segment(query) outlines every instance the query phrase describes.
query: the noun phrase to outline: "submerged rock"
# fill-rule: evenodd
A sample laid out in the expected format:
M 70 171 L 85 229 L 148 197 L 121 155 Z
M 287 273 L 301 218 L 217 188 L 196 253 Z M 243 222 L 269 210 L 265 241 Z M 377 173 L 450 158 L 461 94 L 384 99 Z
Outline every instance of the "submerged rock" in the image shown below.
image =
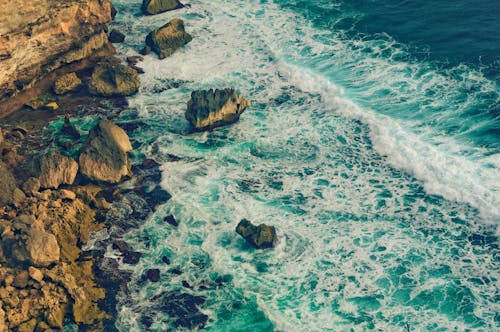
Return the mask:
M 213 90 L 211 89 L 207 91 L 193 91 L 190 98 L 185 115 L 186 118 L 196 130 L 207 130 L 236 122 L 245 109 L 250 106 L 250 102 L 246 99 L 242 97 L 233 89 Z
M 124 42 L 125 38 L 125 36 L 123 33 L 116 29 L 112 29 L 110 33 L 108 38 L 111 43 L 120 43 Z
M 142 10 L 144 14 L 148 14 L 152 15 L 172 10 L 178 9 L 184 7 L 178 0 L 143 0 L 142 6 Z
M 157 295 L 152 298 L 153 308 L 158 311 L 164 312 L 172 319 L 175 326 L 181 328 L 192 330 L 202 329 L 205 325 L 208 319 L 208 316 L 199 311 L 199 307 L 205 303 L 205 298 L 184 293 L 176 292 L 169 292 Z
M 52 188 L 57 189 L 62 184 L 72 185 L 75 179 L 78 171 L 78 164 L 73 158 L 61 155 L 58 151 L 54 150 L 42 156 L 39 162 L 38 169 L 39 167 L 39 174 L 38 179 L 42 188 Z
M 67 93 L 76 91 L 82 86 L 82 82 L 74 72 L 63 75 L 57 79 L 54 83 L 53 89 L 55 93 L 59 95 Z
M 258 226 L 253 225 L 250 221 L 246 219 L 242 219 L 239 223 L 236 228 L 236 232 L 244 238 L 247 242 L 253 246 L 258 249 L 262 249 L 269 248 L 273 247 L 275 242 L 277 238 L 275 227 L 262 224 Z
M 158 54 L 160 59 L 166 58 L 175 52 L 179 48 L 190 42 L 192 40 L 192 36 L 185 31 L 184 22 L 180 19 L 173 19 L 162 27 L 149 33 L 146 38 L 146 49 L 144 53 L 148 54 L 147 50 L 148 48 Z
M 89 85 L 89 90 L 92 94 L 104 96 L 127 96 L 135 94 L 138 90 L 140 86 L 140 80 L 137 72 L 133 69 L 127 66 L 117 63 L 102 63 L 94 68 Z
M 107 120 L 101 120 L 89 133 L 89 135 L 83 147 L 79 158 L 80 172 L 89 179 L 93 181 L 113 183 L 117 183 L 121 181 L 122 177 L 131 175 L 130 166 L 127 153 L 132 150 L 132 146 L 128 137 L 124 130 L 118 126 Z

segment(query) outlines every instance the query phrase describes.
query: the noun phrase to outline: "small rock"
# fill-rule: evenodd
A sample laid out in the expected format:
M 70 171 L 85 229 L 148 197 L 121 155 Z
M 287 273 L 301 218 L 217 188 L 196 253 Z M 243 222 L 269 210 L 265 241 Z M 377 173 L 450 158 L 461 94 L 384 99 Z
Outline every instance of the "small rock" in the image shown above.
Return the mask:
M 277 238 L 276 231 L 274 226 L 270 226 L 263 224 L 256 226 L 246 219 L 242 219 L 236 228 L 236 232 L 244 238 L 247 242 L 253 246 L 258 249 L 262 249 L 269 248 L 273 247 L 275 242 Z
M 53 89 L 55 93 L 59 95 L 67 93 L 76 91 L 82 86 L 82 82 L 74 72 L 72 72 L 64 75 L 58 78 L 54 83 Z
M 150 269 L 146 271 L 146 279 L 152 282 L 158 282 L 160 279 L 160 270 L 158 269 Z
M 28 271 L 24 270 L 25 271 L 21 271 L 16 274 L 13 284 L 14 287 L 21 289 L 23 289 L 27 287 L 29 279 L 29 275 Z
M 173 19 L 162 27 L 149 33 L 146 38 L 146 45 L 150 47 L 151 50 L 157 53 L 159 58 L 162 59 L 174 53 L 179 48 L 187 44 L 192 40 L 192 36 L 185 31 L 184 22 L 180 19 Z
M 59 245 L 55 236 L 40 229 L 36 228 L 31 228 L 28 234 L 28 239 L 26 244 L 26 248 L 28 253 L 28 260 L 35 266 L 40 266 L 44 267 L 48 266 L 53 263 L 59 261 L 60 254 L 60 250 Z
M 52 111 L 55 111 L 59 109 L 59 105 L 55 102 L 49 102 L 41 107 L 40 109 Z
M 177 221 L 173 215 L 169 215 L 164 218 L 164 221 L 175 227 L 179 226 Z
M 42 271 L 32 266 L 30 266 L 28 270 L 29 274 L 30 277 L 38 282 L 44 281 L 43 280 L 44 277 Z
M 175 275 L 181 275 L 182 273 L 183 272 L 177 269 L 173 269 L 169 272 Z
M 141 56 L 128 56 L 126 59 L 127 63 L 130 65 L 135 65 L 139 62 L 144 60 L 145 59 Z
M 22 203 L 26 198 L 26 196 L 24 192 L 18 188 L 16 187 L 13 192 L 13 197 L 12 202 L 16 205 L 18 205 Z
M 31 177 L 23 184 L 22 188 L 25 193 L 26 194 L 32 196 L 39 192 L 40 187 L 40 183 L 39 179 L 32 177 Z
M 0 207 L 7 204 L 12 203 L 13 199 L 14 191 L 17 188 L 15 179 L 8 167 L 0 159 L 0 187 L 2 188 L 0 191 Z
M 191 289 L 194 288 L 185 280 L 183 280 L 182 283 L 183 287 Z
M 125 35 L 116 29 L 112 29 L 109 35 L 108 40 L 112 43 L 120 43 L 124 42 L 125 38 Z
M 78 130 L 70 121 L 69 114 L 67 114 L 66 113 L 65 118 L 63 125 L 61 129 L 61 133 L 65 135 L 67 135 L 77 140 L 81 137 L 81 136 Z
M 163 262 L 168 265 L 170 265 L 170 263 L 171 263 L 169 258 L 166 256 L 162 256 L 162 262 Z
M 143 13 L 146 14 L 152 15 L 181 8 L 184 6 L 177 0 L 143 0 L 142 9 Z
M 69 201 L 73 201 L 76 199 L 76 195 L 73 191 L 65 189 L 61 189 L 60 191 L 59 189 L 59 195 L 60 199 Z
M 134 265 L 139 263 L 140 259 L 142 255 L 140 252 L 130 251 L 125 251 L 123 254 L 123 262 L 126 264 Z
M 233 89 L 213 90 L 212 89 L 205 91 L 193 91 L 190 99 L 187 105 L 187 109 L 185 115 L 186 118 L 197 131 L 208 130 L 236 122 L 244 111 L 251 104 L 248 100 L 242 97 Z

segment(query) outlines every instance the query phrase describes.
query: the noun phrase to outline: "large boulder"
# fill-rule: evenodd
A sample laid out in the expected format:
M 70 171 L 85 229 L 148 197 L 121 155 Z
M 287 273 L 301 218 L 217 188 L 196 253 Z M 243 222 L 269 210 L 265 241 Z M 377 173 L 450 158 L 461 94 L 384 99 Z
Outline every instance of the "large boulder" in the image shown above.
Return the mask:
M 172 10 L 178 9 L 183 7 L 183 5 L 177 0 L 143 0 L 142 9 L 144 13 L 144 14 L 148 14 L 152 15 Z
M 15 189 L 17 188 L 15 179 L 11 172 L 5 164 L 0 160 L 0 184 L 1 188 L 0 193 L 0 206 L 11 203 L 13 201 L 13 197 Z
M 73 158 L 62 155 L 56 150 L 54 150 L 41 157 L 38 166 L 39 170 L 39 174 L 38 178 L 40 183 L 40 187 L 57 189 L 62 184 L 72 185 L 75 179 L 78 171 L 78 163 Z
M 127 153 L 132 150 L 132 146 L 128 137 L 124 130 L 107 120 L 101 120 L 90 132 L 88 137 L 81 151 L 79 159 L 80 169 L 81 174 L 93 181 L 101 182 L 116 183 L 120 182 L 123 176 L 131 175 L 130 166 Z
M 104 96 L 127 96 L 135 94 L 138 90 L 140 86 L 140 80 L 137 71 L 127 66 L 117 63 L 108 62 L 110 63 L 101 63 L 94 68 L 89 85 L 89 90 L 92 94 Z
M 28 258 L 32 265 L 37 266 L 47 266 L 55 262 L 59 261 L 60 255 L 60 249 L 56 237 L 52 234 L 46 232 L 42 229 L 32 227 L 29 232 L 26 247 L 28 254 Z
M 253 225 L 250 221 L 246 219 L 242 219 L 239 223 L 236 228 L 236 232 L 240 235 L 251 245 L 258 249 L 262 249 L 269 248 L 273 247 L 276 241 L 277 237 L 275 227 L 262 224 L 258 226 Z
M 233 89 L 213 90 L 211 89 L 207 91 L 193 91 L 187 106 L 187 110 L 185 114 L 186 118 L 196 130 L 202 131 L 229 124 L 236 122 L 245 109 L 250 106 L 250 102 L 246 99 L 239 96 L 237 92 Z
M 175 52 L 179 48 L 190 42 L 192 40 L 192 36 L 185 31 L 184 22 L 180 19 L 173 19 L 162 27 L 149 33 L 146 38 L 146 49 L 150 49 L 157 53 L 160 59 L 166 58 Z
M 74 72 L 63 75 L 57 79 L 54 83 L 53 89 L 55 93 L 59 95 L 67 93 L 76 91 L 82 86 L 82 82 Z

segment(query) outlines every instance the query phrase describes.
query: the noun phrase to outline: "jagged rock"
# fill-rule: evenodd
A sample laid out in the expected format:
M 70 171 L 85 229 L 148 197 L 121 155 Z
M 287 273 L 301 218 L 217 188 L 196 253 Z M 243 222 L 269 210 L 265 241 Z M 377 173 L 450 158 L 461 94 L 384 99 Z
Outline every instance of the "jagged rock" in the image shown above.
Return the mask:
M 172 292 L 162 293 L 151 298 L 153 308 L 160 311 L 168 314 L 171 318 L 176 327 L 183 329 L 194 330 L 202 329 L 205 325 L 209 317 L 201 312 L 200 312 L 199 307 L 205 303 L 205 298 L 200 296 L 195 296 L 186 293 Z
M 152 15 L 172 10 L 178 9 L 184 7 L 178 0 L 143 0 L 142 9 L 143 13 Z
M 5 164 L 0 160 L 0 188 L 1 186 L 0 195 L 0 206 L 14 202 L 13 201 L 13 197 L 15 189 L 17 189 L 15 179 L 11 172 Z
M 5 312 L 2 307 L 3 307 L 3 303 L 0 299 L 0 332 L 6 332 L 8 331 L 6 322 L 5 321 L 6 316 Z
M 92 94 L 104 96 L 127 96 L 135 94 L 138 90 L 140 86 L 140 80 L 136 71 L 130 67 L 117 63 L 101 63 L 94 68 L 89 85 L 89 90 Z
M 173 19 L 162 27 L 149 33 L 146 38 L 146 46 L 156 53 L 157 53 L 160 59 L 162 59 L 174 53 L 179 48 L 190 42 L 192 40 L 192 36 L 184 30 L 184 22 L 180 19 Z
M 66 135 L 70 136 L 75 139 L 79 139 L 81 136 L 78 130 L 75 125 L 71 124 L 69 116 L 69 114 L 66 114 L 65 117 L 63 125 L 61 129 L 61 133 Z
M 100 182 L 119 183 L 123 177 L 131 174 L 130 170 L 130 166 L 127 154 L 132 148 L 130 141 L 124 130 L 107 120 L 101 120 L 90 132 L 88 137 L 81 151 L 79 161 L 81 173 L 91 180 Z
M 47 266 L 55 262 L 59 261 L 60 253 L 60 249 L 55 236 L 37 227 L 31 227 L 26 233 L 26 242 L 20 241 L 14 245 L 13 251 L 13 255 L 17 260 L 27 262 L 35 266 Z
M 0 1 L 0 11 L 2 18 L 0 22 L 0 102 L 24 89 L 31 87 L 49 73 L 59 68 L 94 55 L 96 50 L 104 48 L 108 42 L 104 30 L 105 24 L 111 20 L 111 5 L 109 0 L 96 0 L 62 1 L 48 0 L 36 1 L 21 0 L 17 1 Z
M 20 289 L 25 289 L 28 284 L 29 279 L 29 275 L 28 271 L 24 270 L 22 270 L 17 273 L 14 279 L 13 286 Z
M 19 206 L 26 198 L 26 196 L 23 191 L 16 187 L 13 192 L 12 203 L 17 206 Z
M 250 106 L 250 102 L 246 99 L 242 97 L 233 89 L 213 90 L 211 89 L 207 91 L 193 91 L 187 106 L 187 110 L 185 114 L 186 118 L 196 130 L 206 130 L 236 122 L 245 109 Z
M 125 35 L 121 32 L 116 29 L 112 29 L 110 33 L 108 38 L 110 42 L 115 43 L 120 43 L 124 42 L 125 38 Z
M 30 266 L 28 270 L 29 274 L 29 275 L 32 279 L 37 281 L 38 282 L 44 281 L 43 280 L 43 276 L 44 278 L 42 271 L 32 266 Z
M 148 269 L 146 272 L 145 278 L 150 281 L 153 282 L 158 282 L 160 279 L 160 270 L 158 269 Z
M 273 247 L 275 242 L 277 238 L 275 227 L 262 224 L 258 226 L 253 225 L 250 221 L 246 219 L 242 219 L 239 223 L 236 228 L 236 232 L 244 238 L 247 242 L 253 246 L 258 249 L 262 249 L 269 248 Z
M 135 65 L 139 62 L 144 60 L 145 59 L 141 56 L 128 56 L 126 59 L 127 63 L 130 65 Z
M 26 195 L 34 196 L 35 194 L 39 192 L 40 186 L 40 182 L 38 178 L 31 177 L 26 180 L 22 187 L 23 190 Z
M 114 20 L 116 16 L 117 12 L 117 11 L 114 5 L 111 2 L 111 16 L 112 20 Z
M 53 89 L 55 93 L 59 95 L 67 93 L 76 91 L 82 86 L 82 82 L 74 72 L 63 75 L 57 79 L 54 83 Z
M 78 163 L 72 158 L 61 155 L 56 149 L 42 156 L 39 162 L 38 169 L 39 167 L 39 174 L 38 178 L 40 182 L 40 186 L 43 188 L 50 188 L 57 189 L 62 184 L 73 184 L 78 171 Z

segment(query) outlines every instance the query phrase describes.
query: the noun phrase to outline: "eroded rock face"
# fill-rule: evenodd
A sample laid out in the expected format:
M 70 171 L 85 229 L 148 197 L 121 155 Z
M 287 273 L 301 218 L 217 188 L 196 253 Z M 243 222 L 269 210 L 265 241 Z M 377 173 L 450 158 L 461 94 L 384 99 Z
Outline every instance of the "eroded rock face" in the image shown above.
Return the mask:
M 38 179 L 42 188 L 57 188 L 62 184 L 73 184 L 78 171 L 78 163 L 73 158 L 61 155 L 58 151 L 51 151 L 41 157 L 39 164 L 39 174 Z
M 213 90 L 211 89 L 207 91 L 193 91 L 187 106 L 187 110 L 185 114 L 186 118 L 196 130 L 207 130 L 236 122 L 245 109 L 250 106 L 250 102 L 246 99 L 242 97 L 233 89 Z
M 117 63 L 103 63 L 95 67 L 89 84 L 89 91 L 93 94 L 104 96 L 127 96 L 135 94 L 138 90 L 140 86 L 140 80 L 137 71 L 127 66 Z
M 54 83 L 54 85 L 53 89 L 55 93 L 61 95 L 69 92 L 73 92 L 77 90 L 82 86 L 82 82 L 74 72 L 63 75 L 57 79 Z
M 159 58 L 162 59 L 172 54 L 179 48 L 190 42 L 192 40 L 192 36 L 185 31 L 184 22 L 180 19 L 173 19 L 162 27 L 149 33 L 146 38 L 146 47 L 157 53 Z
M 67 64 L 84 59 L 92 55 L 95 51 L 104 47 L 108 44 L 107 36 L 104 31 L 105 24 L 111 20 L 111 5 L 109 0 L 72 0 L 68 1 L 48 0 L 31 1 L 25 0 L 18 1 L 0 1 L 0 11 L 2 18 L 0 22 L 0 102 L 15 94 L 19 91 L 32 86 L 47 74 Z
M 236 232 L 244 238 L 247 242 L 253 246 L 258 249 L 262 249 L 269 248 L 273 247 L 276 240 L 276 231 L 274 226 L 270 226 L 263 224 L 257 226 L 253 225 L 250 221 L 246 219 L 242 219 L 239 223 L 236 228 Z
M 0 193 L 0 206 L 11 203 L 13 201 L 13 197 L 14 191 L 17 187 L 16 186 L 16 182 L 11 172 L 4 163 L 0 160 L 0 184 L 1 188 Z
M 172 10 L 178 9 L 183 7 L 183 5 L 177 0 L 143 0 L 142 9 L 145 14 L 149 14 L 152 15 Z
M 79 160 L 80 168 L 81 173 L 91 180 L 99 182 L 117 183 L 121 181 L 122 177 L 131 174 L 130 170 L 130 166 L 127 154 L 132 148 L 130 141 L 124 130 L 107 120 L 101 120 L 90 132 L 86 142 L 82 148 Z

